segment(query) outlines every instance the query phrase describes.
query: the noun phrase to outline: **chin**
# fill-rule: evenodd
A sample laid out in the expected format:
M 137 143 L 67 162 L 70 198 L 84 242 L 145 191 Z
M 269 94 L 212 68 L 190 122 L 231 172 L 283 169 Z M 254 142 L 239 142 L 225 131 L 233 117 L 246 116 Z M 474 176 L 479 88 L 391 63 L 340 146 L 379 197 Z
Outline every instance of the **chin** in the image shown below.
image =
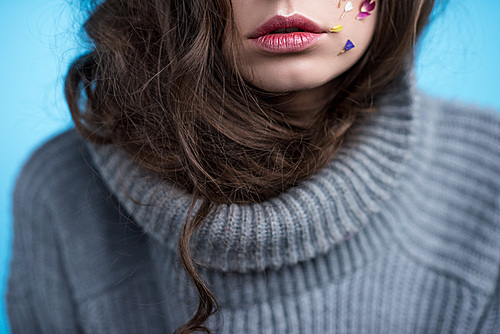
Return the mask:
M 268 71 L 265 75 L 261 76 L 255 75 L 253 80 L 249 81 L 255 86 L 265 91 L 279 93 L 308 90 L 320 87 L 331 81 L 337 76 L 336 74 L 326 75 L 324 73 L 291 73 L 270 75 Z
M 284 93 L 298 91 L 302 91 L 316 88 L 321 86 L 325 83 L 317 83 L 313 84 L 304 82 L 305 83 L 289 82 L 269 82 L 263 83 L 257 82 L 253 85 L 265 91 L 269 92 L 280 93 Z

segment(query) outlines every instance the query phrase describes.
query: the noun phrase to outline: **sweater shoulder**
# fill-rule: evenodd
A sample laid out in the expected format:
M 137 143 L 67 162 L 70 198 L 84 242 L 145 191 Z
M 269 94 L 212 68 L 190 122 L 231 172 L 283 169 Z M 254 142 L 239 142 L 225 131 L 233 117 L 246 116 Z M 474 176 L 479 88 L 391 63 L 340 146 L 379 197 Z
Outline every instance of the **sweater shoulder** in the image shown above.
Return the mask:
M 66 273 L 73 289 L 74 298 L 81 302 L 117 287 L 123 278 L 128 276 L 148 259 L 147 250 L 147 239 L 142 230 L 131 220 L 129 215 L 105 185 L 99 174 L 95 170 L 85 141 L 73 130 L 69 130 L 48 141 L 33 153 L 23 168 L 18 179 L 14 194 L 14 252 L 21 247 L 34 247 L 41 252 L 54 246 L 45 242 L 41 232 L 49 229 L 57 235 L 60 256 L 63 260 Z M 27 234 L 32 234 L 30 245 L 22 246 Z M 139 277 L 146 277 L 151 273 L 145 270 Z M 29 231 L 42 231 L 36 234 Z
M 474 151 L 479 150 L 488 151 L 492 153 L 500 153 L 500 145 L 498 145 L 500 139 L 500 110 L 495 110 L 491 108 L 486 108 L 454 101 L 447 101 L 422 95 L 422 105 L 427 116 L 431 121 L 434 128 L 434 133 L 430 133 L 441 139 L 446 139 L 446 145 L 450 147 L 462 145 L 467 145 L 470 147 L 474 147 Z M 500 162 L 500 156 L 496 161 Z
M 409 215 L 407 221 L 403 223 L 407 234 L 401 236 L 411 253 L 421 261 L 453 276 L 464 280 L 474 287 L 490 295 L 499 279 L 500 267 L 500 113 L 490 109 L 485 109 L 463 104 L 435 99 L 422 95 L 420 106 L 421 121 L 414 152 L 406 178 L 401 187 L 401 205 Z
M 422 165 L 432 169 L 426 172 L 438 177 L 441 172 L 443 177 L 437 182 L 448 180 L 449 185 L 464 187 L 465 195 L 478 195 L 483 198 L 500 199 L 500 112 L 492 109 L 480 108 L 476 106 L 440 100 L 423 96 L 420 111 L 424 114 L 417 146 L 418 155 L 417 159 L 421 161 Z M 478 190 L 486 190 L 485 195 L 477 194 Z
M 90 164 L 88 160 L 88 154 L 85 147 L 84 142 L 74 130 L 68 130 L 47 141 L 34 151 L 23 167 L 17 179 L 14 194 L 14 206 L 19 202 L 23 202 L 30 198 L 37 198 L 30 204 L 36 204 L 49 203 L 57 197 L 65 197 L 67 193 L 72 191 L 72 186 L 78 178 L 87 178 L 92 177 L 93 172 Z

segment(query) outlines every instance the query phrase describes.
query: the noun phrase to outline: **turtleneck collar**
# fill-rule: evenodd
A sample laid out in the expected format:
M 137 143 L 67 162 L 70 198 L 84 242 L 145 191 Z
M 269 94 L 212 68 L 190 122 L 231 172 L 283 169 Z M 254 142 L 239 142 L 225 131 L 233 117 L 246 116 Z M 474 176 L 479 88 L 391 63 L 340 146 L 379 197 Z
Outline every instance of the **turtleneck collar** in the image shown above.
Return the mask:
M 415 136 L 418 96 L 413 90 L 413 80 L 407 80 L 398 93 L 386 95 L 379 102 L 380 108 L 375 112 L 365 114 L 358 120 L 341 150 L 329 165 L 306 181 L 265 202 L 245 205 L 239 204 L 221 205 L 215 214 L 205 221 L 192 242 L 196 260 L 210 268 L 226 271 L 245 272 L 267 268 L 275 269 L 307 260 L 325 253 L 335 245 L 359 232 L 391 197 L 406 167 Z M 138 166 L 122 151 L 112 146 L 97 146 L 88 144 L 95 166 L 110 189 L 138 225 L 169 249 L 176 252 L 178 236 L 186 218 L 190 200 L 189 195 Z

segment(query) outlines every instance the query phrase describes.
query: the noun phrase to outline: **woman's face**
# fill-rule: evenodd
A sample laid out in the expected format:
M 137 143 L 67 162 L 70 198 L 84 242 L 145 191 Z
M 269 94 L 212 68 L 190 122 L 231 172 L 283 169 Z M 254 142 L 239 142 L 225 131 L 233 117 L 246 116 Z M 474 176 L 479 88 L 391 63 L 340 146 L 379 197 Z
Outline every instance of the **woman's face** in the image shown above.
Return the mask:
M 369 45 L 373 35 L 377 16 L 377 9 L 369 11 L 370 15 L 361 20 L 355 19 L 361 11 L 364 0 L 231 0 L 238 39 L 237 41 L 226 39 L 225 46 L 226 50 L 229 43 L 241 42 L 237 52 L 241 70 L 245 79 L 260 89 L 271 92 L 285 92 L 306 90 L 322 86 L 347 70 L 359 60 Z M 355 47 L 339 55 L 344 50 L 349 39 Z M 328 30 L 340 24 L 344 30 L 333 33 Z M 345 9 L 349 9 L 351 3 L 353 8 L 342 17 Z

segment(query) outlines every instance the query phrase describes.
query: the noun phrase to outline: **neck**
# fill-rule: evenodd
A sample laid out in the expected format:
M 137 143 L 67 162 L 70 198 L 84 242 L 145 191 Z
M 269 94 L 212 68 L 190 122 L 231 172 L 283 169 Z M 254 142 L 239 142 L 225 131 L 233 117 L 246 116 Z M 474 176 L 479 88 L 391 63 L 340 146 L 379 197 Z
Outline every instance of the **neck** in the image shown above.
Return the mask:
M 331 102 L 333 88 L 331 83 L 311 89 L 289 92 L 282 95 L 272 97 L 267 99 L 267 101 L 284 114 L 285 121 L 291 125 L 304 128 L 308 128 L 318 120 L 324 113 L 328 104 Z
M 327 167 L 320 170 L 311 178 L 262 203 L 245 204 L 231 203 L 221 205 L 202 225 L 193 239 L 196 260 L 208 268 L 231 272 L 253 272 L 267 268 L 276 269 L 312 259 L 321 255 L 379 219 L 373 219 L 373 215 L 380 215 L 382 208 L 390 208 L 389 203 L 401 187 L 399 181 L 411 171 L 410 164 L 415 157 L 417 130 L 422 128 L 419 124 L 420 106 L 407 86 L 390 98 L 384 98 L 377 112 L 367 113 L 357 121 L 339 152 Z M 88 143 L 93 160 L 102 178 L 124 207 L 145 232 L 165 244 L 165 249 L 176 253 L 178 236 L 187 218 L 192 197 L 188 192 L 163 179 L 161 175 L 147 170 L 139 166 L 122 150 L 116 145 L 95 145 Z

